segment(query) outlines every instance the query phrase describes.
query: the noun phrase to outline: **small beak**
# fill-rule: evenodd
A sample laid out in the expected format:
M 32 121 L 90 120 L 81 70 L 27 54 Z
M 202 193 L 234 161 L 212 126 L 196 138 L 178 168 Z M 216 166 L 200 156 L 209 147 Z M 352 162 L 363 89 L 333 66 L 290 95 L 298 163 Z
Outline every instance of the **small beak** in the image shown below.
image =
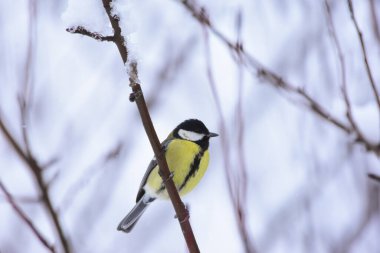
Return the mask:
M 207 136 L 210 137 L 215 137 L 220 136 L 218 134 L 210 132 Z

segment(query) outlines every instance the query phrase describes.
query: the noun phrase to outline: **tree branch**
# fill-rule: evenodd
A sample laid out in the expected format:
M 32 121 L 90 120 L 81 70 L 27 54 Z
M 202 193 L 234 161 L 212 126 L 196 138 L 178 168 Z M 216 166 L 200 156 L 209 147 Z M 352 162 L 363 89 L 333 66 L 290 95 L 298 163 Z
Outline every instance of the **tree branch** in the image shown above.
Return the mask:
M 189 250 L 192 253 L 200 252 L 193 233 L 189 220 L 189 213 L 185 206 L 181 200 L 173 181 L 160 143 L 151 120 L 145 101 L 138 77 L 137 63 L 128 59 L 128 51 L 125 39 L 121 33 L 120 20 L 119 16 L 112 13 L 112 7 L 111 9 L 112 0 L 102 0 L 104 8 L 109 18 L 112 27 L 114 31 L 112 38 L 118 49 L 124 64 L 129 67 L 129 76 L 130 86 L 133 91 L 130 96 L 130 102 L 136 102 L 144 127 L 152 147 L 159 166 L 159 173 L 162 178 L 176 213 L 185 239 Z
M 348 134 L 352 133 L 352 129 L 337 118 L 332 115 L 319 103 L 302 88 L 295 86 L 284 80 L 281 76 L 267 68 L 245 50 L 242 43 L 235 43 L 230 40 L 215 27 L 208 16 L 206 10 L 202 7 L 196 6 L 195 0 L 181 0 L 180 2 L 202 26 L 210 30 L 214 36 L 215 36 L 230 49 L 232 53 L 239 55 L 240 54 L 243 61 L 243 65 L 254 75 L 262 78 L 269 84 L 275 87 L 297 96 L 305 101 L 306 101 L 306 107 L 312 112 L 319 116 L 324 120 L 334 125 Z M 365 146 L 367 150 L 372 152 L 379 156 L 380 156 L 380 143 L 374 144 L 368 142 L 364 139 L 357 136 L 356 141 Z
M 0 129 L 10 144 L 17 154 L 25 163 L 33 174 L 39 188 L 42 202 L 47 210 L 53 223 L 65 253 L 71 252 L 68 241 L 65 236 L 60 222 L 58 216 L 53 207 L 48 191 L 47 187 L 43 179 L 42 174 L 42 169 L 39 165 L 36 160 L 31 154 L 29 155 L 24 152 L 20 145 L 19 145 L 3 122 L 0 113 Z
M 346 116 L 351 126 L 351 130 L 356 133 L 357 139 L 363 140 L 366 146 L 368 145 L 372 145 L 370 141 L 366 138 L 355 121 L 353 117 L 352 109 L 347 90 L 346 74 L 344 57 L 342 51 L 336 32 L 332 17 L 331 10 L 328 0 L 325 0 L 325 7 L 330 35 L 334 44 L 336 49 L 340 67 L 341 75 L 341 89 L 346 108 Z
M 239 124 L 238 135 L 238 143 L 239 163 L 238 165 L 239 169 L 233 174 L 231 162 L 231 151 L 230 146 L 233 144 L 228 140 L 228 136 L 226 133 L 227 129 L 219 96 L 217 92 L 215 80 L 212 70 L 210 48 L 208 29 L 204 29 L 205 53 L 208 82 L 217 108 L 217 112 L 219 119 L 219 131 L 221 136 L 223 157 L 223 161 L 228 189 L 230 199 L 234 208 L 234 212 L 237 223 L 238 229 L 246 253 L 254 253 L 256 251 L 249 234 L 246 221 L 246 214 L 243 204 L 244 206 L 246 200 L 247 180 L 246 170 L 244 162 L 245 159 L 243 153 L 243 144 L 241 139 L 243 135 L 243 120 L 241 117 L 241 87 L 239 87 L 238 98 L 239 101 L 237 105 L 238 120 Z M 240 76 L 241 81 L 239 85 L 242 85 L 242 76 Z
M 375 2 L 375 0 L 370 0 L 369 8 L 371 13 L 372 24 L 373 32 L 377 40 L 378 44 L 380 44 L 380 30 L 378 22 L 377 6 Z
M 359 27 L 358 23 L 356 19 L 352 2 L 352 0 L 347 0 L 347 2 L 351 18 L 353 22 L 360 42 L 362 53 L 363 59 L 367 73 L 373 93 L 375 97 L 378 106 L 379 112 L 379 117 L 380 115 L 380 96 L 375 83 L 370 66 L 368 60 L 365 43 L 364 42 L 363 35 Z
M 104 8 L 109 18 L 112 27 L 114 31 L 113 38 L 114 36 L 114 42 L 118 48 L 120 54 L 122 58 L 124 64 L 126 64 L 128 60 L 128 50 L 127 50 L 125 38 L 123 37 L 121 33 L 121 29 L 119 21 L 120 21 L 120 17 L 118 15 L 114 15 L 112 12 L 111 6 L 112 0 L 102 0 Z
M 44 236 L 39 231 L 34 225 L 32 222 L 22 210 L 16 203 L 12 196 L 0 180 L 0 187 L 1 189 L 4 193 L 7 200 L 12 207 L 19 216 L 26 224 L 32 231 L 34 234 L 40 241 L 49 251 L 54 253 L 55 249 L 53 245 L 50 245 L 50 244 Z
M 66 29 L 67 32 L 74 34 L 80 34 L 94 39 L 100 41 L 106 41 L 113 42 L 114 40 L 114 36 L 105 36 L 99 33 L 93 32 L 92 32 L 88 30 L 82 26 L 79 26 L 75 27 L 71 27 Z
M 374 173 L 370 173 L 369 175 L 368 173 L 368 177 L 374 180 L 379 183 L 380 183 L 380 176 L 378 175 L 372 174 Z

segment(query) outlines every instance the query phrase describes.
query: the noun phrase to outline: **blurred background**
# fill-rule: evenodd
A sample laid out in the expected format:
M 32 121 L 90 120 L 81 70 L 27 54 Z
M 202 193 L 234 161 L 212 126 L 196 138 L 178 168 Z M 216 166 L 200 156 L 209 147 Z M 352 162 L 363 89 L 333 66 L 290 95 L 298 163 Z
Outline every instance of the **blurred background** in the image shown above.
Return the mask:
M 198 118 L 221 136 L 211 141 L 209 169 L 198 187 L 183 200 L 189 206 L 192 226 L 201 252 L 256 252 L 260 253 L 303 252 L 380 252 L 380 117 L 380 105 L 376 98 L 376 89 L 380 91 L 380 1 L 352 1 L 355 19 L 362 34 L 372 81 L 368 74 L 358 33 L 350 16 L 349 1 L 341 0 L 330 1 L 316 0 L 284 1 L 280 0 L 230 1 L 117 0 L 113 11 L 120 16 L 122 28 L 132 57 L 138 60 L 139 76 L 156 130 L 161 141 L 178 124 L 187 118 Z M 81 26 L 104 35 L 111 35 L 112 31 L 101 1 L 89 0 L 48 1 L 42 0 L 0 1 L 0 252 L 188 252 L 170 201 L 156 201 L 146 212 L 131 234 L 116 231 L 117 224 L 133 206 L 141 179 L 153 154 L 139 117 L 136 105 L 129 102 L 128 75 L 115 45 L 110 42 L 100 42 L 85 36 L 66 32 L 66 27 Z M 211 21 L 211 28 L 197 21 L 201 15 Z M 281 79 L 273 78 L 271 70 Z

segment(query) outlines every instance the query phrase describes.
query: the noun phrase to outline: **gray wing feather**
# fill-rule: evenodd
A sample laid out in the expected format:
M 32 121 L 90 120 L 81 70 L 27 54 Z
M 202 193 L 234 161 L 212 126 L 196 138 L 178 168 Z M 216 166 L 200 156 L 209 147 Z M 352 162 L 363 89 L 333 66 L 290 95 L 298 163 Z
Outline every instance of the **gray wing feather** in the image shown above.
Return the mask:
M 137 202 L 142 198 L 145 193 L 145 191 L 143 188 L 151 172 L 157 165 L 157 161 L 155 157 L 151 160 L 140 184 L 138 193 L 136 198 L 136 202 Z M 160 144 L 165 153 L 167 148 L 167 147 L 170 142 L 173 138 L 171 138 L 170 136 Z
M 144 199 L 140 199 L 140 201 L 138 201 L 134 207 L 119 224 L 117 228 L 117 230 L 122 231 L 128 233 L 130 232 L 143 213 L 150 202 L 145 201 Z

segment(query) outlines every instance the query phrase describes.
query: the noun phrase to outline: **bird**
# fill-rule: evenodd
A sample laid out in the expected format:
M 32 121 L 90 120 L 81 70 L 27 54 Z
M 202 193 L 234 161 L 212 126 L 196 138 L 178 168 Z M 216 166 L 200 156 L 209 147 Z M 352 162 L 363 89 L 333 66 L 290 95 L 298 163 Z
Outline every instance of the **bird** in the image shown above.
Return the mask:
M 188 119 L 179 124 L 168 136 L 161 144 L 171 175 L 173 181 L 178 191 L 180 196 L 187 194 L 197 185 L 204 175 L 207 169 L 209 161 L 209 139 L 219 135 L 209 131 L 203 122 L 197 119 Z M 132 209 L 118 225 L 117 230 L 129 233 L 133 228 L 148 206 L 156 199 L 169 199 L 164 183 L 159 173 L 159 168 L 155 156 L 151 161 L 144 175 L 139 188 L 136 199 L 136 204 Z

